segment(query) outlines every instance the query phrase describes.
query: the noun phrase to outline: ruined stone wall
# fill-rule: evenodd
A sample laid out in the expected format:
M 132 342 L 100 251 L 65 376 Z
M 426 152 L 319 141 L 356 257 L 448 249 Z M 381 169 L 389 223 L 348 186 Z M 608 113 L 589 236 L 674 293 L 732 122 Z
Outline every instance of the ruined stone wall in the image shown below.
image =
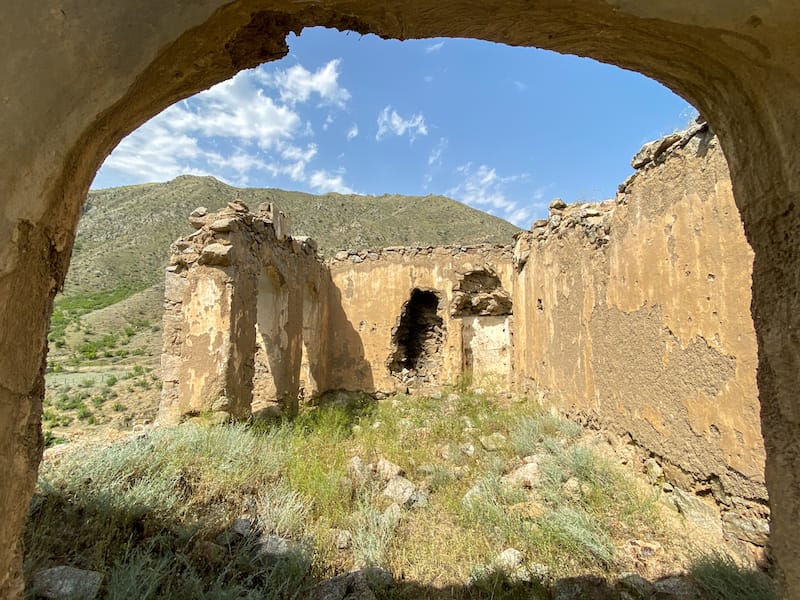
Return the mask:
M 500 385 L 509 386 L 512 366 L 511 357 L 512 310 L 510 294 L 512 287 L 511 247 L 485 246 L 411 248 L 386 248 L 382 250 L 338 253 L 329 263 L 337 305 L 342 307 L 342 313 L 330 322 L 331 346 L 336 349 L 330 382 L 332 388 L 388 392 L 453 384 L 466 372 L 477 380 L 489 378 Z M 403 327 L 403 316 L 415 290 L 436 294 L 436 315 L 441 321 L 429 344 L 438 346 L 438 355 L 418 370 L 403 365 L 403 357 L 397 353 L 398 329 Z M 349 327 L 355 330 L 361 347 L 354 348 L 337 336 Z M 351 364 L 355 358 L 358 362 L 358 369 Z
M 800 386 L 800 209 L 800 110 L 800 46 L 795 42 L 800 6 L 792 0 L 729 2 L 720 0 L 628 2 L 547 0 L 542 2 L 422 0 L 388 3 L 333 0 L 325 3 L 207 0 L 181 4 L 141 0 L 136 2 L 76 3 L 14 3 L 4 22 L 2 74 L 7 85 L 1 129 L 4 138 L 0 251 L 0 347 L 0 470 L 5 474 L 0 487 L 0 597 L 22 597 L 19 533 L 34 486 L 42 446 L 40 422 L 47 324 L 55 293 L 63 283 L 82 202 L 101 161 L 125 135 L 169 105 L 242 70 L 286 55 L 285 35 L 304 27 L 325 26 L 394 38 L 468 37 L 587 56 L 642 73 L 663 83 L 699 108 L 718 127 L 731 167 L 738 206 L 754 251 L 753 304 L 760 353 L 758 379 L 768 459 L 767 469 L 773 513 L 773 550 L 786 598 L 800 598 L 800 551 L 795 532 L 800 516 L 800 410 L 796 392 Z
M 647 147 L 633 160 L 639 171 L 621 187 L 616 200 L 596 205 L 553 205 L 549 217 L 518 238 L 514 253 L 518 274 L 515 289 L 515 359 L 518 384 L 572 414 L 627 437 L 662 461 L 672 479 L 713 494 L 724 503 L 735 497 L 765 500 L 764 459 L 756 384 L 757 349 L 750 311 L 752 254 L 735 207 L 727 165 L 715 137 L 703 126 L 696 126 L 687 133 Z
M 317 256 L 313 239 L 290 236 L 288 221 L 269 205 L 262 205 L 253 215 L 242 202 L 231 202 L 226 209 L 209 214 L 202 207 L 193 212 L 190 220 L 198 231 L 174 243 L 165 282 L 164 347 L 162 358 L 163 385 L 159 417 L 160 422 L 175 422 L 187 416 L 207 412 L 222 412 L 240 419 L 277 404 L 294 409 L 307 381 L 310 387 L 327 386 L 327 307 L 318 298 L 328 298 L 330 282 L 328 272 Z
M 324 265 L 317 255 L 314 240 L 290 235 L 285 217 L 266 204 L 253 214 L 239 201 L 212 215 L 199 207 L 189 218 L 198 231 L 174 243 L 165 281 L 163 384 L 159 421 L 176 422 L 188 416 L 210 412 L 241 418 L 278 409 L 294 411 L 299 400 L 312 400 L 332 390 L 387 392 L 455 383 L 465 372 L 476 381 L 512 385 L 511 317 L 512 247 L 484 246 L 420 248 L 389 248 L 377 251 L 341 252 Z

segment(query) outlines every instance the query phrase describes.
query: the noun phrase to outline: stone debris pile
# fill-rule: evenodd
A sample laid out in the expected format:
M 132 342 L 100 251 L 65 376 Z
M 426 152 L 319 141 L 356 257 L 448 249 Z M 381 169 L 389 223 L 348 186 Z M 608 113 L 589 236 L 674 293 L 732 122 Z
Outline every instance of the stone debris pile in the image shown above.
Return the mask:
M 517 235 L 516 239 L 523 237 L 528 238 L 534 242 L 543 243 L 553 238 L 561 238 L 573 232 L 583 233 L 586 245 L 601 248 L 610 242 L 611 222 L 617 202 L 613 200 L 596 203 L 579 203 L 567 205 L 562 199 L 555 199 L 550 204 L 548 218 L 535 221 L 532 226 L 530 231 Z M 520 262 L 519 256 L 515 262 Z
M 351 249 L 338 251 L 328 262 L 332 263 L 349 262 L 357 264 L 367 261 L 376 261 L 382 259 L 396 259 L 401 257 L 410 259 L 416 257 L 458 256 L 472 254 L 482 256 L 495 253 L 510 258 L 513 252 L 513 245 L 479 244 L 473 245 L 416 246 L 403 247 L 399 246 L 391 246 L 383 248 L 363 249 L 359 250 Z
M 233 239 L 235 234 L 238 242 L 248 246 L 252 244 L 262 244 L 266 242 L 278 243 L 294 254 L 317 255 L 317 243 L 309 236 L 292 236 L 290 220 L 283 212 L 279 211 L 270 203 L 260 204 L 253 213 L 247 205 L 237 198 L 221 210 L 213 212 L 202 206 L 198 207 L 190 213 L 189 222 L 197 231 L 172 243 L 169 271 L 175 272 L 194 264 L 225 267 L 236 262 Z

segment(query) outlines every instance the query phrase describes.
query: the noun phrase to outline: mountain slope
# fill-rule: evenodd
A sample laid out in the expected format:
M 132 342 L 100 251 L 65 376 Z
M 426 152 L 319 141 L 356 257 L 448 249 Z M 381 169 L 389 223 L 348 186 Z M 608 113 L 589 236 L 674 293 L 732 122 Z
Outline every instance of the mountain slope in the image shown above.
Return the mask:
M 494 243 L 511 243 L 511 236 L 520 229 L 512 224 L 442 196 L 409 197 L 396 195 L 366 196 L 336 194 L 316 195 L 272 189 L 245 189 L 229 186 L 211 177 L 181 176 L 167 183 L 136 185 L 90 192 L 81 221 L 64 295 L 81 295 L 106 290 L 140 291 L 161 281 L 171 241 L 192 231 L 187 218 L 192 209 L 202 205 L 214 211 L 237 196 L 253 209 L 260 203 L 272 202 L 291 218 L 293 233 L 311 236 L 317 240 L 321 254 L 330 255 L 339 249 L 421 244 L 428 245 L 487 242 Z

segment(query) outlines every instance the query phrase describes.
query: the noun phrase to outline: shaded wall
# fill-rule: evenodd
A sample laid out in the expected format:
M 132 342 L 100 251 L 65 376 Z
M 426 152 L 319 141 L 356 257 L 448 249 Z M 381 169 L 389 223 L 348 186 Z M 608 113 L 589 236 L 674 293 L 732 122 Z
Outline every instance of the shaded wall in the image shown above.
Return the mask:
M 621 434 L 629 434 L 635 442 L 698 481 L 722 485 L 726 494 L 754 499 L 765 499 L 763 448 L 756 381 L 757 354 L 753 324 L 749 313 L 752 255 L 734 204 L 728 169 L 716 139 L 701 127 L 696 127 L 668 151 L 642 166 L 622 188 L 615 202 L 552 208 L 550 217 L 519 238 L 514 253 L 520 271 L 514 295 L 516 316 L 515 353 L 518 384 L 567 411 Z

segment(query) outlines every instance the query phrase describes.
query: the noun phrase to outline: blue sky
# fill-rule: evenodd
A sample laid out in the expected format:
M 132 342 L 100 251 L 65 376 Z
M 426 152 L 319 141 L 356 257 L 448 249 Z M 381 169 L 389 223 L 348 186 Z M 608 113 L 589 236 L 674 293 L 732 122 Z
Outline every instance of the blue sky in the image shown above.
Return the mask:
M 234 78 L 169 108 L 124 139 L 102 166 L 92 186 L 96 189 L 138 183 L 169 180 L 183 173 L 210 175 L 236 186 L 271 187 L 320 193 L 333 192 L 371 194 L 446 195 L 526 227 L 546 214 L 549 201 L 558 196 L 569 202 L 609 199 L 631 171 L 629 159 L 645 142 L 684 127 L 692 117 L 692 107 L 658 83 L 636 74 L 590 60 L 527 48 L 516 48 L 474 40 L 440 39 L 400 42 L 316 28 L 289 37 L 290 53 L 285 59 L 240 73 Z

